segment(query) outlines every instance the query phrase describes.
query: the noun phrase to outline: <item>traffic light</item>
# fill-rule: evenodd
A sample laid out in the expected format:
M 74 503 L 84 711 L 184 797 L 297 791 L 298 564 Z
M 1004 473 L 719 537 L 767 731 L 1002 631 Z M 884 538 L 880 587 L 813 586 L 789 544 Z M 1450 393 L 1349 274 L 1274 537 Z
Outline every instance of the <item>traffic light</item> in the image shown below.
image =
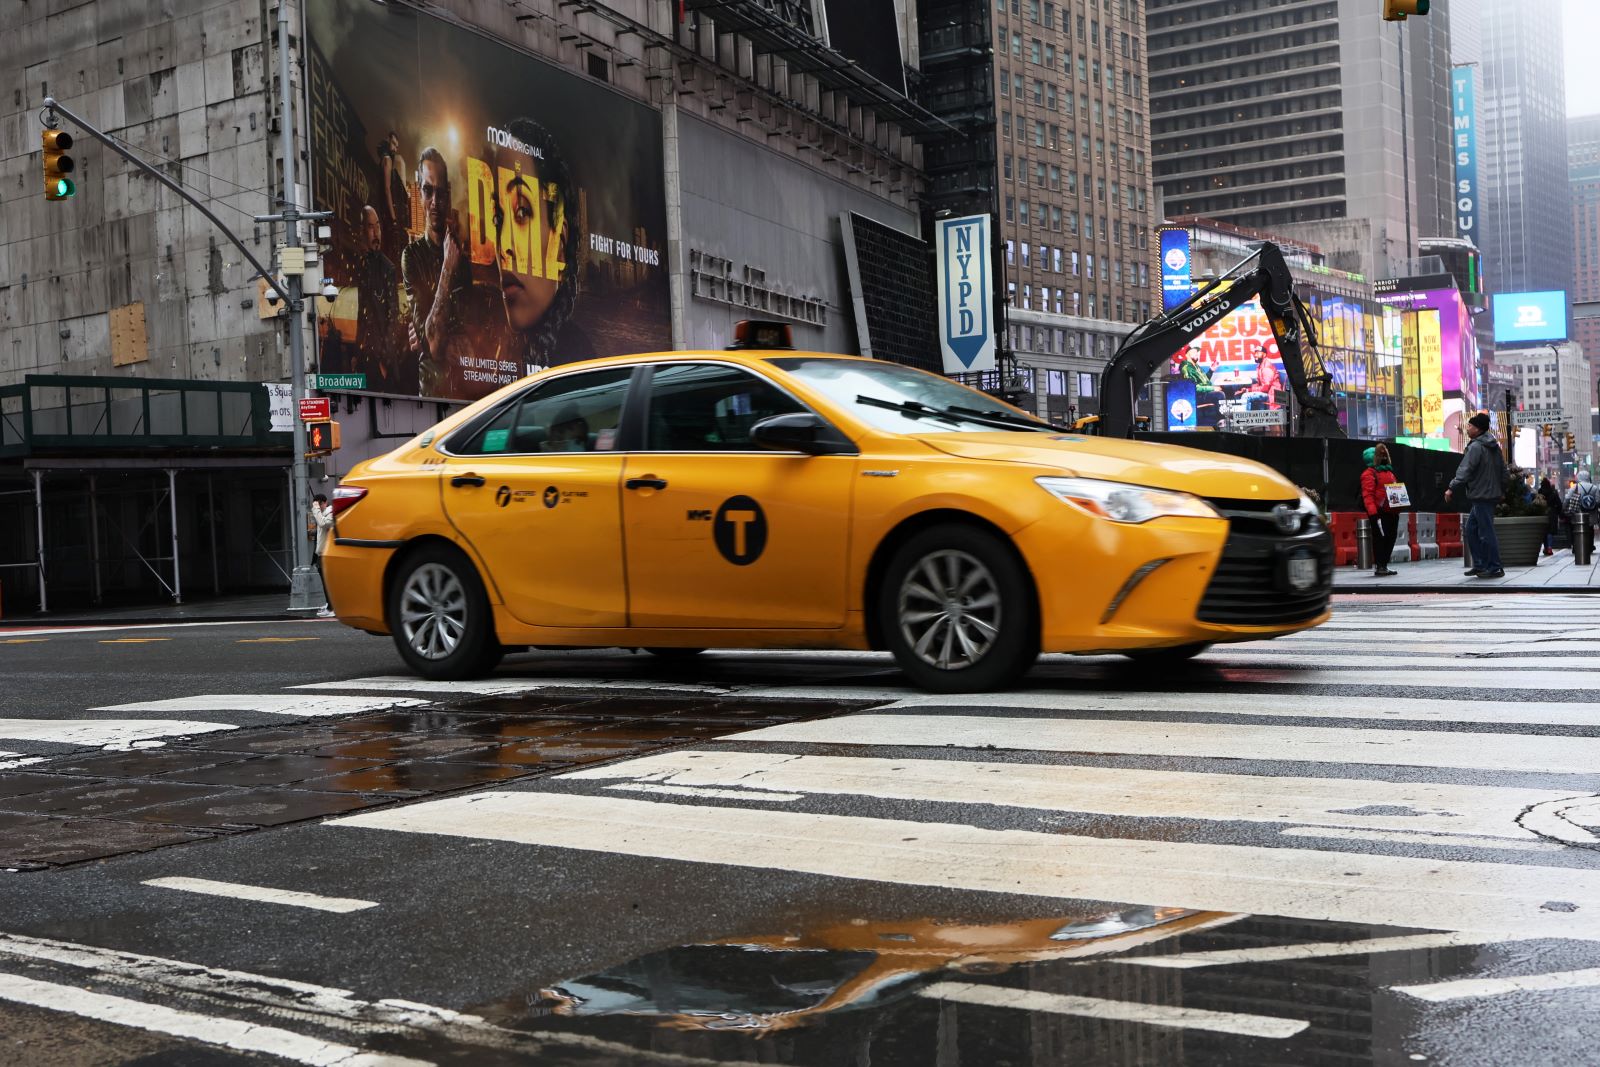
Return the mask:
M 1568 451 L 1575 451 L 1575 433 L 1569 432 L 1565 434 L 1566 450 Z
M 340 428 L 338 422 L 330 420 L 317 420 L 306 422 L 307 438 L 307 456 L 318 456 L 327 455 L 340 447 Z
M 43 174 L 45 199 L 49 201 L 68 199 L 75 195 L 76 189 L 74 179 L 70 176 L 75 170 L 74 159 L 67 153 L 73 144 L 73 138 L 65 131 L 53 129 L 44 129 L 41 135 L 43 154 Z
M 1383 0 L 1383 18 L 1387 21 L 1404 21 L 1408 15 L 1427 15 L 1430 8 L 1430 0 Z

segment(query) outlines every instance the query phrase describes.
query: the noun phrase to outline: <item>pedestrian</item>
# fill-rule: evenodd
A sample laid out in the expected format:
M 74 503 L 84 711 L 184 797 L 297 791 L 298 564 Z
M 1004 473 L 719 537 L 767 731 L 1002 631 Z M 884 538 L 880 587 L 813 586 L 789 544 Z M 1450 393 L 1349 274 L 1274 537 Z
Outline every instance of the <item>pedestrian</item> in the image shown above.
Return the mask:
M 1576 528 L 1576 515 L 1581 512 L 1586 516 L 1586 535 L 1587 545 L 1592 552 L 1596 514 L 1600 509 L 1600 489 L 1585 476 L 1577 481 L 1570 491 L 1563 510 L 1575 534 Z
M 1389 568 L 1400 522 L 1400 510 L 1386 486 L 1398 484 L 1391 465 L 1390 455 L 1385 445 L 1380 443 L 1365 450 L 1363 454 L 1366 466 L 1361 475 L 1361 496 L 1374 531 L 1375 553 L 1374 577 L 1389 577 L 1397 573 Z
M 333 513 L 324 494 L 318 493 L 313 496 L 311 507 L 311 517 L 314 524 L 314 546 L 316 566 L 325 593 L 325 604 L 317 613 L 318 617 L 328 618 L 334 616 L 327 594 L 323 568 L 323 558 L 332 536 L 334 524 Z
M 1500 447 L 1490 429 L 1490 418 L 1485 412 L 1478 412 L 1469 419 L 1467 432 L 1470 439 L 1457 471 L 1445 493 L 1447 504 L 1458 494 L 1464 495 L 1471 506 L 1465 528 L 1475 565 L 1463 573 L 1471 576 L 1488 579 L 1504 577 L 1504 572 L 1493 524 L 1495 508 L 1505 495 L 1506 479 L 1505 463 Z
M 1559 491 L 1548 477 L 1543 477 L 1536 492 L 1545 501 L 1547 510 L 1547 530 L 1543 552 L 1545 556 L 1553 555 L 1555 542 L 1563 519 L 1563 505 Z

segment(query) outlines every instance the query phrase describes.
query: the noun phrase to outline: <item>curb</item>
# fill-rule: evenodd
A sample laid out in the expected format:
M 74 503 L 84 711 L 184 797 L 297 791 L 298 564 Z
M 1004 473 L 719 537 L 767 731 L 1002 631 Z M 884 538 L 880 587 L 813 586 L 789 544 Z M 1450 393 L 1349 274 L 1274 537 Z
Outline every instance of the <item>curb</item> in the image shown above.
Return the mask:
M 278 613 L 175 617 L 103 617 L 85 618 L 57 617 L 52 615 L 5 618 L 0 618 L 0 633 L 10 628 L 137 626 L 171 625 L 204 622 L 227 622 L 280 621 L 315 617 L 314 612 L 303 613 L 279 612 Z
M 1375 583 L 1371 585 L 1335 585 L 1332 591 L 1334 595 L 1423 594 L 1544 594 L 1561 595 L 1584 594 L 1600 594 L 1600 586 L 1539 586 L 1476 584 L 1432 585 L 1384 584 Z

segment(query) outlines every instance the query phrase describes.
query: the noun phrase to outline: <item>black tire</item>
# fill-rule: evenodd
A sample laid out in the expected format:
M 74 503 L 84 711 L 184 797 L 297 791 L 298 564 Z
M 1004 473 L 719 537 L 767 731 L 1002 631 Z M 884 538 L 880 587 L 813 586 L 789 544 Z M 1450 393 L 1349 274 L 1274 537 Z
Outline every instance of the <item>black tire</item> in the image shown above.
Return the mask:
M 668 663 L 678 663 L 687 662 L 705 652 L 705 648 L 651 647 L 647 647 L 644 651 Z
M 427 545 L 406 556 L 396 572 L 387 593 L 387 620 L 399 655 L 416 674 L 432 680 L 458 680 L 478 677 L 491 671 L 506 652 L 496 639 L 493 616 L 484 586 L 474 566 L 461 552 L 444 545 Z
M 1001 538 L 977 527 L 944 523 L 915 534 L 893 554 L 876 594 L 883 635 L 900 668 L 917 687 L 940 693 L 982 692 L 1007 688 L 1016 683 L 1036 661 L 1040 645 L 1038 609 L 1031 578 L 1011 546 Z
M 1185 645 L 1162 648 L 1124 650 L 1121 654 L 1139 665 L 1165 671 L 1181 671 L 1194 669 L 1193 659 L 1213 646 L 1208 641 Z

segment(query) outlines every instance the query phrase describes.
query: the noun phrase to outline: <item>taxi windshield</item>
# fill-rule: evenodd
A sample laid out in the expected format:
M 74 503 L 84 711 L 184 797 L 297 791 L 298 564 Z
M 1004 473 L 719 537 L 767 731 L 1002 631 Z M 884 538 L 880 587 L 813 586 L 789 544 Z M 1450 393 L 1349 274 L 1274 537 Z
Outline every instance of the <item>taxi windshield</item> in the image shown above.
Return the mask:
M 877 429 L 893 433 L 977 432 L 1003 430 L 1056 432 L 1052 427 L 980 393 L 942 377 L 902 365 L 884 362 L 820 357 L 783 357 L 770 360 L 772 365 L 788 373 L 842 407 L 850 408 L 859 419 Z

